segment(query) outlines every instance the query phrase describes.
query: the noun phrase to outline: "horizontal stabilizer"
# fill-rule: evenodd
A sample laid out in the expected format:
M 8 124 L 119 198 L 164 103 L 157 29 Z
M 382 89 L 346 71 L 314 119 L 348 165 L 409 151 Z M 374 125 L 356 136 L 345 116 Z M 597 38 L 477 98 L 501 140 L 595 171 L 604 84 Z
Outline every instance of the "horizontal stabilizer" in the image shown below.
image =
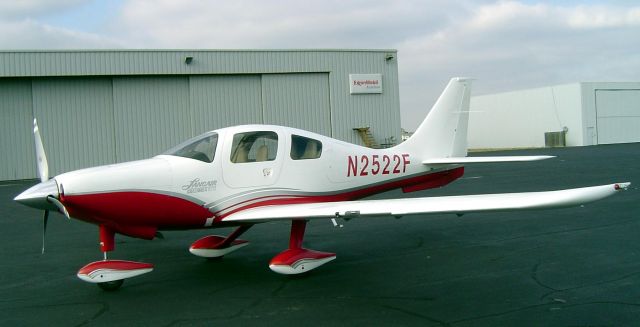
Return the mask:
M 547 159 L 554 158 L 554 156 L 485 156 L 481 157 L 462 157 L 440 158 L 433 158 L 422 161 L 422 163 L 427 165 L 432 164 L 459 164 L 482 163 L 512 162 L 534 161 L 543 160 Z
M 398 217 L 407 215 L 452 213 L 459 214 L 474 212 L 544 209 L 575 206 L 605 198 L 629 187 L 630 183 L 613 184 L 554 191 L 517 193 L 471 195 L 379 200 L 366 200 L 316 203 L 281 205 L 260 207 L 238 212 L 225 218 L 224 222 L 262 222 L 272 220 L 276 220 L 332 218 L 342 218 L 346 219 L 355 218 L 393 216 Z

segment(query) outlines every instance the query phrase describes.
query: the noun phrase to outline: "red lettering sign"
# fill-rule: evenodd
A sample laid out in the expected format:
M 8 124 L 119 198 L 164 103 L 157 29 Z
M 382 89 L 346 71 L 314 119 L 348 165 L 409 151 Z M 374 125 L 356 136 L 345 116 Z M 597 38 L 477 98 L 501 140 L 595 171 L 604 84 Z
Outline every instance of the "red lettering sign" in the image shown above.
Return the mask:
M 347 167 L 347 177 L 357 176 L 382 175 L 405 173 L 408 165 L 411 163 L 409 159 L 411 155 L 407 154 L 395 154 L 391 156 L 384 154 L 380 161 L 380 155 L 358 155 L 348 156 Z

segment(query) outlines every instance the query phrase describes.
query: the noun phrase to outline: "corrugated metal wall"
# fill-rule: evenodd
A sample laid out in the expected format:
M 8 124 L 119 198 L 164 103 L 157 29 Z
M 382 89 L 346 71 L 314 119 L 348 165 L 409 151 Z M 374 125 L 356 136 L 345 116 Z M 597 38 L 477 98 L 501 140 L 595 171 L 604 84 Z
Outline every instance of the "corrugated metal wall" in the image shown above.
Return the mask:
M 38 119 L 41 132 L 48 159 L 50 172 L 60 172 L 114 162 L 114 142 L 111 87 L 111 80 L 106 78 L 49 78 L 32 80 L 33 108 L 34 116 Z M 33 137 L 29 140 L 33 149 Z
M 330 85 L 332 113 L 331 121 L 334 132 L 334 137 L 352 143 L 363 144 L 353 127 L 370 127 L 372 132 L 378 143 L 386 143 L 384 139 L 394 137 L 399 143 L 400 133 L 390 126 L 400 126 L 398 76 L 396 59 L 388 59 L 390 54 L 395 58 L 395 53 L 386 53 L 368 52 L 363 54 L 346 56 L 336 52 L 337 69 L 331 72 L 331 85 Z M 382 73 L 383 94 L 350 94 L 348 74 L 366 74 L 369 73 Z
M 35 152 L 33 143 L 32 124 L 33 119 L 32 108 L 31 81 L 24 79 L 16 80 L 0 80 L 0 153 L 4 154 L 0 162 L 0 180 L 10 180 L 32 178 L 35 176 L 36 169 L 35 160 Z
M 217 76 L 190 76 L 190 95 L 192 119 L 192 134 L 197 135 L 214 129 L 242 124 L 262 123 L 261 75 L 221 75 Z
M 267 74 L 262 76 L 263 104 L 263 123 L 293 127 L 331 136 L 329 85 L 328 74 L 318 73 L 314 74 Z
M 363 144 L 352 128 L 369 126 L 380 144 L 386 137 L 400 138 L 400 124 L 397 55 L 396 50 L 311 50 L 131 50 L 51 51 L 0 51 L 0 77 L 77 76 L 150 75 L 230 75 L 300 73 L 328 73 L 330 81 L 330 104 L 332 112 L 331 119 L 334 137 L 349 142 Z M 348 74 L 381 73 L 383 80 L 383 94 L 349 95 Z M 185 57 L 193 57 L 191 64 L 185 64 Z
M 187 77 L 119 77 L 113 79 L 113 91 L 116 150 L 116 161 L 120 162 L 150 157 L 170 148 L 191 136 L 191 118 L 189 106 L 189 86 Z
M 364 50 L 184 51 L 99 51 L 72 51 L 0 52 L 0 107 L 3 127 L 0 133 L 0 148 L 12 156 L 0 164 L 0 180 L 31 178 L 36 176 L 31 123 L 33 115 L 39 119 L 52 175 L 73 169 L 143 158 L 157 154 L 187 138 L 215 128 L 248 123 L 270 123 L 302 128 L 354 143 L 362 143 L 353 128 L 369 126 L 381 144 L 390 136 L 399 138 L 400 126 L 397 69 L 396 59 L 388 60 L 389 53 L 395 56 L 395 50 Z M 383 94 L 349 95 L 349 74 L 378 73 L 383 75 Z M 190 65 L 184 61 L 187 56 L 194 57 Z

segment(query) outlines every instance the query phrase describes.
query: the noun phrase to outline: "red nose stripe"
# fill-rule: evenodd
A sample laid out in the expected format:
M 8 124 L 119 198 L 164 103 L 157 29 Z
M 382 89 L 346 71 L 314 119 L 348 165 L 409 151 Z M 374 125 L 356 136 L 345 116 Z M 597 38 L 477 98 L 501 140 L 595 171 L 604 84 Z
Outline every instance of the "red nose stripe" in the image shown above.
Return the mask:
M 183 199 L 168 195 L 145 192 L 129 192 L 115 192 L 64 196 L 63 201 L 71 216 L 95 223 L 106 222 L 105 218 L 117 224 L 148 226 L 157 226 L 163 228 L 185 228 L 191 226 L 204 226 L 206 219 L 213 215 L 208 210 L 199 204 Z

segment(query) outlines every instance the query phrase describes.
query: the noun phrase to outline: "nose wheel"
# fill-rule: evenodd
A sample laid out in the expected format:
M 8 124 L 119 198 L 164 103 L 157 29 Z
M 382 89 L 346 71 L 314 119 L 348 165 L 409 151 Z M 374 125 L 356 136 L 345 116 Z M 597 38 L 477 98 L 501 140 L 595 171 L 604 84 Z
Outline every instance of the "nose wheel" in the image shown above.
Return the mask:
M 95 284 L 103 290 L 108 291 L 115 291 L 121 287 L 125 279 L 137 276 L 153 271 L 153 265 L 148 263 L 120 260 L 111 260 L 107 259 L 107 252 L 114 250 L 114 238 L 115 234 L 113 230 L 101 224 L 100 229 L 101 250 L 104 252 L 104 260 L 93 262 L 86 265 L 78 271 L 77 276 L 84 281 Z

